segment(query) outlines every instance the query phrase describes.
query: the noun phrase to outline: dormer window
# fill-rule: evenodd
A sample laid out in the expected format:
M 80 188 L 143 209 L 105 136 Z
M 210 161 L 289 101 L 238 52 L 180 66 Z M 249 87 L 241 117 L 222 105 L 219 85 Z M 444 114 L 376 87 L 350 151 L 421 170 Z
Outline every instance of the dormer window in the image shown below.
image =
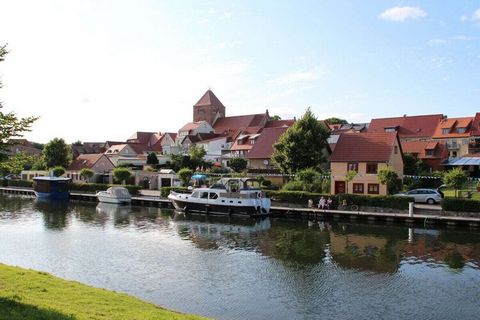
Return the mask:
M 465 133 L 466 132 L 466 128 L 464 127 L 459 127 L 458 129 L 457 127 L 457 132 L 461 134 Z
M 434 150 L 425 150 L 425 155 L 428 156 L 433 156 L 434 154 Z
M 450 132 L 450 128 L 442 128 L 442 134 L 445 135 L 449 134 Z
M 385 127 L 384 130 L 384 132 L 395 132 L 397 131 L 397 127 Z

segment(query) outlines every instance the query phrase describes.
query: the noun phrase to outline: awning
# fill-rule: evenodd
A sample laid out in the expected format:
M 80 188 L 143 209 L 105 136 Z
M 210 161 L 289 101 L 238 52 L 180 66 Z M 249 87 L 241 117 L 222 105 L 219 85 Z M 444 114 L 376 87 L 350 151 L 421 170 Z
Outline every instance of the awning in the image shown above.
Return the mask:
M 205 175 L 200 174 L 196 174 L 194 175 L 190 178 L 197 180 L 203 180 L 207 178 L 207 176 Z

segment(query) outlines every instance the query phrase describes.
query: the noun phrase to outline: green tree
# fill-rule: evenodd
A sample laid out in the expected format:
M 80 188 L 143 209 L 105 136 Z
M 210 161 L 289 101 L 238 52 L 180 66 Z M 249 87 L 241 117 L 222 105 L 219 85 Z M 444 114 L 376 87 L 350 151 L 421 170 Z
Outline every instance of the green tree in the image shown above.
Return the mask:
M 268 120 L 273 121 L 281 120 L 281 117 L 279 115 L 275 115 L 271 117 L 269 117 L 271 118 Z
M 71 152 L 70 147 L 66 144 L 64 139 L 60 138 L 55 138 L 46 144 L 43 151 L 43 155 L 47 168 L 53 168 L 51 167 L 61 166 L 65 168 L 70 164 L 71 158 Z
M 325 150 L 327 146 L 327 140 L 329 133 L 326 127 L 319 123 L 309 107 L 302 118 L 294 123 L 279 139 L 277 143 L 273 145 L 274 149 L 272 159 L 276 165 L 280 168 L 282 172 L 290 173 L 294 173 L 300 170 L 308 168 L 321 168 L 326 162 Z
M 391 194 L 397 193 L 400 189 L 400 185 L 399 184 L 401 183 L 399 178 L 398 175 L 394 169 L 390 167 L 386 167 L 386 168 L 379 170 L 377 174 L 378 179 L 380 183 L 386 185 L 387 187 L 387 191 L 390 195 Z
M 0 176 L 4 176 L 10 173 L 15 174 L 20 174 L 22 170 L 24 170 L 26 166 L 27 166 L 31 164 L 35 161 L 33 156 L 26 155 L 26 154 L 22 152 L 12 156 L 6 161 L 1 161 L 0 164 Z
M 236 172 L 240 172 L 246 169 L 247 167 L 247 160 L 239 157 L 234 157 L 229 160 L 229 167 Z
M 6 113 L 2 111 L 3 106 L 0 100 L 0 162 L 8 161 L 9 157 L 8 153 L 10 146 L 12 146 L 11 138 L 15 138 L 22 137 L 24 132 L 31 131 L 31 126 L 39 117 L 31 117 L 19 118 L 16 114 L 12 112 Z M 8 52 L 5 45 L 0 46 L 0 62 L 3 61 L 5 56 Z M 2 83 L 0 81 L 0 88 L 2 87 Z
M 198 167 L 203 166 L 204 162 L 203 158 L 206 154 L 206 150 L 202 147 L 201 146 L 191 145 L 189 149 L 190 163 L 190 167 L 194 170 Z
M 152 153 L 149 153 L 147 157 L 147 162 L 145 162 L 149 165 L 158 165 L 159 163 L 159 161 L 155 153 L 154 152 L 150 152 Z
M 345 183 L 346 188 L 346 192 L 348 195 L 348 186 L 349 182 L 351 182 L 357 175 L 358 174 L 357 171 L 353 170 L 348 170 L 345 176 L 346 185 Z
M 88 168 L 83 168 L 80 172 L 80 176 L 89 182 L 90 182 L 90 180 L 95 174 L 96 173 L 92 170 Z
M 75 141 L 73 144 L 72 142 L 72 146 L 83 146 L 83 143 L 79 140 Z
M 115 168 L 113 171 L 114 180 L 119 181 L 123 184 L 125 184 L 126 180 L 127 180 L 132 176 L 132 172 L 127 168 L 119 167 L 121 168 Z
M 51 169 L 53 174 L 55 177 L 59 177 L 63 175 L 66 171 L 64 167 L 60 166 L 56 166 Z
M 313 168 L 309 168 L 298 171 L 295 176 L 295 181 L 302 184 L 302 190 L 310 192 L 322 192 L 322 178 L 321 173 Z M 296 184 L 291 184 L 290 187 L 292 188 L 296 188 Z
M 405 153 L 404 156 L 404 174 L 409 175 L 415 175 L 417 176 L 429 174 L 430 169 L 427 164 L 424 163 L 421 159 L 417 159 L 413 154 L 409 153 Z
M 346 120 L 334 117 L 332 117 L 324 120 L 325 123 L 329 125 L 338 124 L 348 124 L 348 120 L 347 122 Z
M 463 184 L 467 182 L 468 178 L 466 173 L 460 168 L 454 168 L 454 169 L 444 172 L 443 179 L 445 184 L 450 188 L 456 189 L 455 190 L 455 197 L 457 197 L 457 190 L 461 188 Z
M 192 170 L 189 168 L 183 168 L 178 171 L 177 175 L 181 181 L 183 186 L 187 186 L 193 174 L 193 170 Z

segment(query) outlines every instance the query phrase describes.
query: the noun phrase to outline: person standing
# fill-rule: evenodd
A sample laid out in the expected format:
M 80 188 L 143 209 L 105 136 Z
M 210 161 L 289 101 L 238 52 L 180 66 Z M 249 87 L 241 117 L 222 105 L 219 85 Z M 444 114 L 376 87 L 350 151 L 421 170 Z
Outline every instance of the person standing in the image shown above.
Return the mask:
M 324 209 L 326 202 L 325 198 L 322 196 L 319 201 L 318 206 L 319 209 Z

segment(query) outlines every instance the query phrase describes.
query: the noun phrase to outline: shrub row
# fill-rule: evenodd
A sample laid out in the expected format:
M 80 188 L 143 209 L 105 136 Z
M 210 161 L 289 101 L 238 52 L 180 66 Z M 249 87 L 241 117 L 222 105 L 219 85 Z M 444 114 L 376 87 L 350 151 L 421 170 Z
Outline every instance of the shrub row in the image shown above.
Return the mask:
M 25 180 L 4 180 L 2 181 L 6 182 L 5 186 L 16 187 L 32 188 L 33 186 L 33 181 Z
M 118 185 L 103 184 L 95 183 L 76 183 L 72 182 L 70 185 L 70 190 L 75 191 L 88 192 L 92 192 L 103 191 L 107 189 L 112 186 L 120 186 Z M 33 181 L 27 180 L 3 180 L 7 181 L 7 185 L 11 187 L 20 187 L 33 188 Z M 127 188 L 132 195 L 137 194 L 141 188 L 140 186 L 132 185 L 126 185 L 122 187 Z
M 170 193 L 171 191 L 180 192 L 186 192 L 189 190 L 185 187 L 162 187 L 160 188 L 161 196 L 162 197 L 166 198 Z
M 350 194 L 331 195 L 327 194 L 313 193 L 302 191 L 272 191 L 265 191 L 267 197 L 271 198 L 274 201 L 307 205 L 309 199 L 312 199 L 316 205 L 322 196 L 325 198 L 331 198 L 333 202 L 334 208 L 339 204 L 346 200 L 348 205 L 356 205 L 360 207 L 376 207 L 396 209 L 404 210 L 408 209 L 408 203 L 415 201 L 410 197 L 384 196 L 354 195 Z
M 74 191 L 89 192 L 94 192 L 107 190 L 109 187 L 116 186 L 121 186 L 126 188 L 131 193 L 129 194 L 135 195 L 142 189 L 140 186 L 132 185 L 112 185 L 108 184 L 88 183 L 76 183 L 72 182 L 70 185 L 70 190 Z
M 442 209 L 446 211 L 472 212 L 480 212 L 480 201 L 476 200 L 460 198 L 449 197 L 445 197 L 442 202 Z

